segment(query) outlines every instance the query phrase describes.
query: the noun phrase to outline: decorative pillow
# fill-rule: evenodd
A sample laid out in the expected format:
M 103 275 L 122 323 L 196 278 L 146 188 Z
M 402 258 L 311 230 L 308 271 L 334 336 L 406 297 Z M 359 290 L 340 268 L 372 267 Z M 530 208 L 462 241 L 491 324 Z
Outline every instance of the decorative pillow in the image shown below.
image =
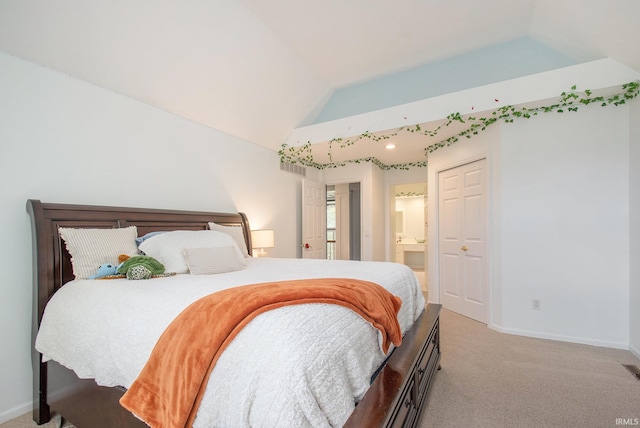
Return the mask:
M 213 222 L 208 222 L 209 229 L 225 233 L 229 235 L 235 240 L 237 245 L 244 257 L 250 257 L 247 248 L 243 232 L 243 228 L 240 226 L 225 226 L 217 224 Z
M 156 235 L 158 234 L 165 233 L 165 231 L 157 231 L 153 232 L 150 232 L 146 234 L 141 237 L 137 237 L 136 239 L 136 243 L 138 246 L 143 242 L 151 237 Z
M 247 264 L 246 260 L 240 252 L 236 245 L 229 246 L 206 248 L 189 248 L 184 250 L 184 254 L 190 273 L 194 275 L 206 275 L 217 274 L 241 270 L 245 268 Z
M 153 236 L 141 243 L 139 247 L 140 251 L 147 255 L 155 258 L 163 264 L 167 272 L 185 273 L 189 270 L 184 257 L 184 250 L 188 248 L 206 248 L 226 246 L 237 246 L 234 240 L 227 234 L 221 232 L 208 230 L 199 230 L 197 231 L 173 231 L 167 232 Z
M 106 263 L 117 264 L 118 256 L 122 253 L 133 257 L 139 253 L 136 243 L 137 231 L 136 225 L 124 228 L 103 229 L 59 228 L 59 234 L 65 242 L 67 249 L 71 256 L 73 271 L 76 278 L 85 279 L 97 273 L 99 266 Z

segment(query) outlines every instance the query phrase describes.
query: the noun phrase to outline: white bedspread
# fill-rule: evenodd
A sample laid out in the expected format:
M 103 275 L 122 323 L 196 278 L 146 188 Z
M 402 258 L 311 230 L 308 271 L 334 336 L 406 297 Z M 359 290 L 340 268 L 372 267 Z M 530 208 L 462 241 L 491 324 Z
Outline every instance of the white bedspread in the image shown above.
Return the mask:
M 195 422 L 194 427 L 289 426 L 342 426 L 368 388 L 371 376 L 386 356 L 381 352 L 379 332 L 355 313 L 341 306 L 325 304 L 305 304 L 288 306 L 262 314 L 249 323 L 224 352 L 213 370 Z M 425 302 L 415 275 L 407 266 L 394 263 L 252 258 L 245 270 L 223 274 L 198 276 L 186 275 L 142 281 L 112 280 L 76 280 L 67 284 L 53 296 L 46 308 L 36 342 L 36 348 L 46 360 L 52 359 L 73 370 L 81 378 L 94 378 L 99 385 L 129 387 L 142 369 L 158 338 L 169 323 L 192 302 L 213 292 L 238 285 L 289 279 L 329 277 L 349 277 L 376 282 L 401 298 L 403 303 L 398 317 L 402 331 L 406 332 L 423 310 Z

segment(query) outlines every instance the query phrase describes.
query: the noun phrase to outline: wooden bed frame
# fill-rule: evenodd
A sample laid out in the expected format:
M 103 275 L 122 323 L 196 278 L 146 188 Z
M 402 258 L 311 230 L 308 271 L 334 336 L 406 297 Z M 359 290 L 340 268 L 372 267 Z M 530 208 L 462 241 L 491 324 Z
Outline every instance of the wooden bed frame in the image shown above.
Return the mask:
M 152 231 L 185 230 L 207 230 L 209 222 L 242 227 L 249 255 L 252 247 L 249 223 L 244 213 L 223 213 L 43 203 L 38 200 L 28 200 L 27 209 L 31 217 L 33 244 L 33 301 L 32 344 L 35 339 L 46 304 L 52 295 L 65 283 L 73 279 L 70 257 L 58 233 L 58 227 L 95 228 L 117 228 L 136 225 L 140 236 Z M 358 427 L 417 426 L 426 402 L 431 383 L 440 359 L 439 332 L 439 317 L 440 305 L 429 305 L 404 338 L 402 346 L 394 350 L 381 369 L 364 397 L 357 406 L 345 426 Z M 147 427 L 118 404 L 125 388 L 100 387 L 91 379 L 78 379 L 72 371 L 54 362 L 43 363 L 41 355 L 32 346 L 33 390 L 33 420 L 40 425 L 49 421 L 54 410 L 77 427 Z

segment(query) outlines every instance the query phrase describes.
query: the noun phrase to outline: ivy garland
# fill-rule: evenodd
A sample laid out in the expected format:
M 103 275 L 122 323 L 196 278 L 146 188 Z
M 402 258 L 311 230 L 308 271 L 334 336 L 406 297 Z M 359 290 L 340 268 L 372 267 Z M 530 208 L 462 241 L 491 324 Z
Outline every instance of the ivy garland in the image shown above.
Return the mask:
M 395 197 L 402 198 L 419 197 L 423 197 L 427 195 L 425 193 L 411 192 L 400 192 L 396 194 Z
M 436 128 L 429 130 L 423 130 L 419 124 L 399 128 L 392 132 L 382 135 L 375 135 L 367 131 L 357 136 L 346 139 L 340 138 L 333 138 L 328 143 L 329 163 L 319 163 L 315 161 L 312 154 L 310 142 L 298 147 L 289 146 L 285 143 L 278 152 L 281 161 L 320 169 L 335 168 L 345 166 L 350 163 L 356 164 L 371 162 L 383 170 L 407 170 L 413 167 L 426 167 L 428 155 L 441 148 L 450 146 L 462 138 L 470 139 L 491 125 L 499 121 L 512 124 L 515 119 L 523 118 L 528 119 L 541 113 L 557 112 L 555 113 L 577 112 L 580 105 L 586 106 L 598 102 L 602 107 L 622 105 L 638 96 L 640 92 L 640 81 L 634 81 L 622 85 L 622 92 L 608 97 L 598 96 L 592 97 L 592 90 L 586 90 L 581 94 L 577 93 L 575 84 L 569 92 L 562 92 L 558 103 L 547 106 L 532 108 L 523 107 L 519 108 L 511 105 L 501 107 L 493 111 L 486 117 L 469 116 L 465 118 L 459 113 L 454 113 L 447 116 L 445 122 Z M 440 130 L 455 122 L 468 125 L 465 129 L 456 135 L 450 137 L 428 146 L 424 149 L 425 155 L 425 160 L 400 164 L 387 165 L 375 157 L 368 157 L 338 162 L 334 162 L 332 154 L 334 146 L 341 148 L 349 147 L 362 140 L 368 140 L 376 142 L 389 139 L 403 132 L 417 133 L 429 137 L 436 137 Z

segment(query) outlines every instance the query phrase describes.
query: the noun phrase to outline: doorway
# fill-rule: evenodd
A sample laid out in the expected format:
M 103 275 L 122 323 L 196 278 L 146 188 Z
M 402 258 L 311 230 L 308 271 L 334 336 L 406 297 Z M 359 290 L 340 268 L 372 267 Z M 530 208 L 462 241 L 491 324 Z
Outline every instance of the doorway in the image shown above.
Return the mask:
M 326 186 L 326 220 L 327 259 L 344 260 L 361 260 L 361 206 L 360 183 L 343 183 Z
M 391 232 L 391 255 L 392 261 L 408 265 L 416 275 L 424 292 L 428 291 L 427 280 L 427 270 L 428 250 L 427 239 L 428 235 L 427 214 L 427 182 L 418 182 L 420 183 L 401 184 L 390 186 L 390 201 L 392 217 Z

